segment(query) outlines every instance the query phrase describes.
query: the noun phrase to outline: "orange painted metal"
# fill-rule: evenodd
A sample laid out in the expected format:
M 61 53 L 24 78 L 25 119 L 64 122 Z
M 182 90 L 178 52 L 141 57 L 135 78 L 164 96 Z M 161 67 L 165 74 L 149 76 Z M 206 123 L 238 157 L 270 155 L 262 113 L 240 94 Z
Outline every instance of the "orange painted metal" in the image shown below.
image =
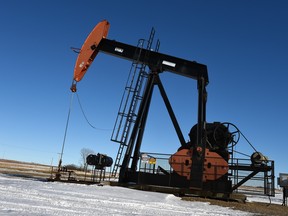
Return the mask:
M 224 160 L 220 155 L 215 152 L 211 152 L 210 150 L 206 148 L 205 151 L 204 167 L 203 174 L 203 181 L 205 182 L 209 180 L 213 181 L 218 179 L 227 173 L 229 168 L 227 161 Z M 187 177 L 188 181 L 190 178 L 190 174 L 192 163 L 192 155 L 193 151 L 188 149 L 182 149 L 174 154 L 170 157 L 169 162 L 174 171 L 179 175 Z
M 83 45 L 78 55 L 74 69 L 74 77 L 73 77 L 76 82 L 78 82 L 82 79 L 89 67 L 92 63 L 98 52 L 96 48 L 100 42 L 102 38 L 106 38 L 107 37 L 110 25 L 108 21 L 107 20 L 103 20 L 97 24 L 88 36 Z

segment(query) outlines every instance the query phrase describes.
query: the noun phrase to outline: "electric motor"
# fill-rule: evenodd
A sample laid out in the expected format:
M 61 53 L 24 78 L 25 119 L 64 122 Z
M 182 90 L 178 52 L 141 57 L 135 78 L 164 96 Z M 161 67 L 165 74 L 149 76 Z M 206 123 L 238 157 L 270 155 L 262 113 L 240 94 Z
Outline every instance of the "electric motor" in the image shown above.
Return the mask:
M 254 152 L 251 156 L 251 161 L 253 165 L 260 165 L 264 163 L 267 163 L 268 162 L 268 158 L 261 153 L 259 152 Z
M 229 154 L 227 148 L 229 144 L 233 141 L 233 137 L 226 126 L 223 124 L 219 122 L 214 122 L 212 123 L 206 123 L 206 135 L 207 139 L 206 148 L 213 151 L 218 153 L 220 155 L 226 160 L 228 161 L 229 157 Z M 185 148 L 190 149 L 192 146 L 192 148 L 196 145 L 197 141 L 197 124 L 195 124 L 191 129 L 189 135 L 190 139 L 190 143 L 189 141 L 184 148 Z M 179 150 L 183 148 L 182 146 Z

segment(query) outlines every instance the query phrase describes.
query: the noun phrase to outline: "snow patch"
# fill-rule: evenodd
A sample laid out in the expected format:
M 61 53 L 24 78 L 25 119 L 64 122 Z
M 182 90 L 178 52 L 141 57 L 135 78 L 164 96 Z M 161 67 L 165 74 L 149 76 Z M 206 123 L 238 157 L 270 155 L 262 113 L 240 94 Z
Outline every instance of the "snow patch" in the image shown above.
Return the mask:
M 86 186 L 88 185 L 69 184 L 54 182 L 46 182 L 34 181 L 30 179 L 12 178 L 5 175 L 0 175 L 0 188 L 1 192 L 0 203 L 0 215 L 30 215 L 49 215 L 74 216 L 83 215 L 87 216 L 98 215 L 125 215 L 129 216 L 134 215 L 157 215 L 174 216 L 189 215 L 202 216 L 206 215 L 217 216 L 247 216 L 252 214 L 228 208 L 212 205 L 202 202 L 192 202 L 184 201 L 177 197 L 171 194 L 167 194 L 135 190 L 126 188 L 109 186 L 99 187 L 95 185 Z

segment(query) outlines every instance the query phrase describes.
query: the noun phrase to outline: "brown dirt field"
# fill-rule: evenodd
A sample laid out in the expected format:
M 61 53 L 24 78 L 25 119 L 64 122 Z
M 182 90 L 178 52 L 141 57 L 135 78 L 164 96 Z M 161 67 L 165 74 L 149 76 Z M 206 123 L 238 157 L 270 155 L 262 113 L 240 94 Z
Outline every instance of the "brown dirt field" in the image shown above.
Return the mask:
M 33 163 L 23 162 L 12 160 L 0 159 L 0 173 L 31 178 L 43 179 L 54 178 L 58 168 L 54 166 L 54 167 L 47 165 Z M 93 172 L 89 171 L 86 173 L 82 171 L 73 171 L 73 176 L 74 176 L 79 180 L 83 180 L 85 179 L 90 180 L 92 177 Z M 62 172 L 64 173 L 61 173 L 63 179 L 65 179 L 69 176 L 67 172 Z
M 38 178 L 47 178 L 51 176 L 51 166 L 33 163 L 22 162 L 13 160 L 0 159 L 0 173 L 5 174 L 16 175 L 20 176 L 24 176 Z
M 237 210 L 239 210 L 247 212 L 255 213 L 255 215 L 268 216 L 287 216 L 288 214 L 288 207 L 275 204 L 262 203 L 256 202 L 250 202 L 242 203 L 230 201 L 226 201 L 211 199 L 202 198 L 198 197 L 184 197 L 181 199 L 188 201 L 193 201 L 208 202 L 212 205 L 216 205 L 220 206 L 227 207 Z

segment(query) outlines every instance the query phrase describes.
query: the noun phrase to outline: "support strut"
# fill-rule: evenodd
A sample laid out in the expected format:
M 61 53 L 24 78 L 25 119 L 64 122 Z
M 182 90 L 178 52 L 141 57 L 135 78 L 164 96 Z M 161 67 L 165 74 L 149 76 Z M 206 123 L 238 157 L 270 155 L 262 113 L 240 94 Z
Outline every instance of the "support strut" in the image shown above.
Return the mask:
M 197 142 L 195 146 L 191 150 L 193 151 L 192 156 L 192 164 L 190 174 L 190 187 L 194 189 L 202 189 L 203 181 L 203 176 L 204 162 L 205 156 L 206 140 L 206 108 L 207 94 L 205 85 L 205 81 L 203 78 L 199 78 L 197 83 L 198 85 L 198 114 L 197 135 Z

